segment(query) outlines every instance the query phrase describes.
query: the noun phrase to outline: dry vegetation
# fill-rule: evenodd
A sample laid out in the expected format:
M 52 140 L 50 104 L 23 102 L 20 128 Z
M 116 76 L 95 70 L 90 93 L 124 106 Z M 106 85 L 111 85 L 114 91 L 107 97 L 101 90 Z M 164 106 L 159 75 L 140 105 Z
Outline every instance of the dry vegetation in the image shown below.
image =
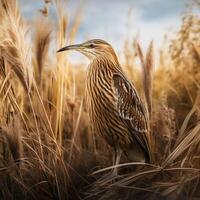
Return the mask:
M 84 90 L 85 66 L 72 66 L 69 62 L 66 54 L 55 55 L 55 51 L 66 44 L 72 42 L 78 29 L 81 17 L 78 10 L 71 29 L 68 28 L 68 18 L 64 15 L 63 6 L 56 0 L 52 2 L 57 12 L 57 22 L 51 22 L 48 12 L 49 1 L 45 1 L 45 7 L 34 22 L 28 22 L 23 19 L 15 1 L 1 0 L 0 5 L 0 152 L 0 199 L 121 199 L 200 199 L 200 193 L 200 103 L 198 91 L 200 87 L 200 21 L 199 16 L 189 12 L 184 15 L 180 29 L 173 40 L 168 41 L 169 46 L 162 49 L 156 70 L 152 71 L 153 61 L 153 48 L 151 44 L 145 58 L 139 44 L 134 41 L 132 46 L 125 53 L 125 60 L 124 69 L 128 75 L 135 83 L 142 96 L 142 87 L 151 113 L 151 131 L 153 140 L 155 161 L 151 164 L 125 163 L 120 166 L 120 175 L 114 180 L 109 180 L 105 178 L 109 171 L 111 164 L 111 156 L 112 152 L 101 139 L 90 131 L 88 117 L 83 98 Z M 134 67 L 137 58 L 141 59 L 142 73 Z M 198 2 L 194 5 L 199 8 Z

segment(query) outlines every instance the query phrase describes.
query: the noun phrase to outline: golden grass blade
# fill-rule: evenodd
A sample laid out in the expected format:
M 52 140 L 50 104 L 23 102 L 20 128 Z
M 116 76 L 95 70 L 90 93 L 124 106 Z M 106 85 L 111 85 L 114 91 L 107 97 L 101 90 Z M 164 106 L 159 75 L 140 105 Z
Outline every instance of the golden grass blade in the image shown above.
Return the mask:
M 73 154 L 73 150 L 77 137 L 77 132 L 79 125 L 82 112 L 83 106 L 83 101 L 82 99 L 80 106 L 78 115 L 76 123 L 74 130 L 73 136 L 70 149 L 69 159 L 69 163 L 71 162 L 72 154 Z M 76 142 L 76 147 L 80 152 L 80 148 L 79 150 L 77 146 L 78 145 Z
M 92 175 L 93 175 L 107 171 L 113 169 L 117 167 L 117 168 L 131 166 L 131 165 L 134 166 L 138 166 L 136 165 L 141 166 L 145 166 L 156 167 L 154 168 L 158 167 L 160 167 L 152 164 L 137 162 L 129 162 L 131 163 L 126 163 L 115 165 L 110 166 L 99 170 L 93 172 Z
M 35 53 L 38 71 L 38 83 L 40 83 L 42 78 L 42 72 L 45 64 L 45 60 L 47 57 L 49 47 L 51 39 L 51 37 L 52 29 L 51 24 L 52 23 L 44 21 L 41 17 L 41 19 L 37 19 L 35 27 L 35 38 L 34 36 L 35 42 Z M 42 23 L 37 23 L 37 21 L 39 21 Z
M 17 3 L 11 4 L 5 1 L 6 7 L 6 8 L 3 7 L 1 11 L 6 13 L 1 27 L 0 28 L 1 32 L 0 39 L 0 50 L 5 61 L 15 73 L 21 82 L 26 91 L 29 91 L 31 86 L 31 82 L 33 77 L 32 68 L 30 60 L 30 48 L 26 42 L 26 33 L 27 31 L 23 23 L 20 15 L 18 11 Z M 15 10 L 14 14 L 12 13 L 13 9 Z M 10 7 L 13 6 L 15 7 Z
M 200 124 L 197 125 L 186 135 L 175 149 L 170 154 L 164 162 L 162 166 L 164 166 L 164 167 L 171 164 L 172 163 L 184 152 L 188 149 L 193 145 L 196 145 L 200 143 L 200 133 L 199 135 L 200 128 Z
M 140 45 L 137 41 L 136 44 L 136 49 L 137 47 L 136 51 L 137 49 L 137 53 L 140 59 L 142 65 L 142 69 L 145 70 L 145 59 Z M 145 72 L 144 70 L 143 73 Z
M 20 163 L 19 161 L 23 154 L 23 151 L 21 141 L 21 131 L 20 122 L 17 116 L 10 114 L 10 120 L 9 120 L 7 125 L 3 128 L 3 131 L 6 137 L 10 151 L 15 162 Z
M 150 116 L 151 116 L 152 108 L 152 99 L 153 83 L 153 64 L 154 66 L 153 59 L 153 42 L 152 40 L 148 48 L 146 55 L 146 61 L 145 66 L 146 66 L 144 71 L 145 71 L 144 83 L 145 87 L 144 86 L 145 90 L 145 93 L 147 101 L 148 108 Z

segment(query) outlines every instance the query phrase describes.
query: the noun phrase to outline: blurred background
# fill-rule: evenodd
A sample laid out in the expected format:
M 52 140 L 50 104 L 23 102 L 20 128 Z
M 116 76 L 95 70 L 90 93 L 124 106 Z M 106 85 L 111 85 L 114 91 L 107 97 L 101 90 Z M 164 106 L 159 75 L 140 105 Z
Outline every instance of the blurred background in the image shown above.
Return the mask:
M 77 8 L 82 8 L 78 10 L 82 16 L 80 26 L 75 38 L 75 42 L 82 42 L 87 39 L 96 38 L 105 39 L 110 42 L 119 53 L 122 53 L 123 49 L 122 48 L 125 40 L 129 37 L 138 37 L 145 48 L 152 39 L 155 43 L 157 48 L 161 47 L 165 34 L 169 35 L 175 32 L 180 25 L 182 16 L 188 9 L 188 3 L 192 2 L 189 0 L 176 0 L 178 1 L 170 0 L 166 1 L 158 0 L 123 0 L 125 1 L 117 0 L 87 0 L 83 1 L 79 0 L 66 0 L 67 4 L 64 10 L 66 15 L 69 17 L 69 23 L 72 23 L 77 12 Z M 40 0 L 20 0 L 20 7 L 26 19 L 31 19 L 35 16 L 37 16 L 40 9 L 44 9 L 44 3 Z M 52 20 L 56 18 L 55 10 L 51 4 L 47 4 Z

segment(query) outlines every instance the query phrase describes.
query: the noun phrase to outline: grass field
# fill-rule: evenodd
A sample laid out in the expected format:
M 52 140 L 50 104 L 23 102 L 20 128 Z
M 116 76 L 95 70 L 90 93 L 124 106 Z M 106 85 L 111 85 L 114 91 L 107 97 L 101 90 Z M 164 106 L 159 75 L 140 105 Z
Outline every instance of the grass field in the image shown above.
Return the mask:
M 154 159 L 153 164 L 131 163 L 124 163 L 119 167 L 120 171 L 119 176 L 114 180 L 106 180 L 106 176 L 112 167 L 112 149 L 105 144 L 100 137 L 91 131 L 88 114 L 85 104 L 84 97 L 85 79 L 87 66 L 83 64 L 74 67 L 69 61 L 66 53 L 56 54 L 52 47 L 58 49 L 73 42 L 81 22 L 81 17 L 78 13 L 72 27 L 68 29 L 68 19 L 65 15 L 60 1 L 53 0 L 52 4 L 57 12 L 56 22 L 51 22 L 48 10 L 43 10 L 31 24 L 23 18 L 15 1 L 1 0 L 0 5 L 0 199 L 97 199 L 116 200 L 121 199 L 125 200 L 134 199 L 191 199 L 195 200 L 200 199 L 200 103 L 199 95 L 200 81 L 200 17 L 191 11 L 185 14 L 178 32 L 172 39 L 168 40 L 160 52 L 155 52 L 151 43 L 145 54 L 136 39 L 125 43 L 125 45 L 131 44 L 124 53 L 123 69 L 136 86 L 141 96 L 147 100 L 147 104 L 152 106 L 150 119 Z M 155 53 L 159 54 L 158 61 L 153 59 Z M 198 0 L 193 6 L 199 10 Z M 137 60 L 140 60 L 140 68 L 134 66 L 138 65 Z M 157 66 L 153 69 L 154 62 Z M 143 84 L 145 79 L 147 84 Z

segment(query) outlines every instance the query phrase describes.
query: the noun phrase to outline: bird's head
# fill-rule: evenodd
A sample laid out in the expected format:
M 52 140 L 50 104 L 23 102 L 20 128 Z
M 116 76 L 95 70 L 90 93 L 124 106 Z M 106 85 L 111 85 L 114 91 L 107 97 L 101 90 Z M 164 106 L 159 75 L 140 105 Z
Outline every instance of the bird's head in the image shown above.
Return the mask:
M 117 60 L 117 57 L 111 45 L 105 41 L 103 40 L 97 39 L 93 39 L 80 44 L 76 44 L 67 46 L 62 48 L 57 51 L 58 52 L 69 50 L 74 50 L 78 51 L 86 56 L 91 61 L 92 61 L 97 58 L 107 58 Z

